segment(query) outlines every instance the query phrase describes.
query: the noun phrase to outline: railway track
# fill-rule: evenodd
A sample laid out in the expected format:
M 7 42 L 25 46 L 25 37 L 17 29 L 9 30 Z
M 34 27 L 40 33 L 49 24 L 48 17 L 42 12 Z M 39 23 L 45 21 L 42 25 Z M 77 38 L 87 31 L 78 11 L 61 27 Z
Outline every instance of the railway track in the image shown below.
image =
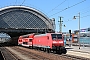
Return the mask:
M 55 56 L 55 54 L 51 53 L 49 54 L 42 51 L 38 51 L 33 49 L 31 49 L 20 47 L 10 47 L 10 49 L 8 50 L 14 49 L 12 50 L 17 50 L 15 51 L 22 53 L 20 54 L 25 56 L 23 57 L 28 57 L 28 59 L 43 60 L 71 60 L 69 59 L 63 58 L 59 56 Z
M 31 59 L 42 60 L 42 59 L 49 60 L 90 60 L 89 58 L 85 58 L 83 57 L 77 56 L 66 54 L 62 54 L 62 55 L 50 53 L 49 54 L 44 52 L 31 49 L 20 47 L 12 47 L 10 48 L 14 49 L 19 52 L 22 53 L 22 54 L 27 56 Z
M 22 59 L 18 57 L 10 51 L 7 49 L 6 49 L 4 45 L 0 44 L 0 50 L 3 60 L 22 60 Z
M 34 53 L 25 49 L 21 48 L 18 48 L 16 49 L 19 53 L 20 51 L 23 55 L 27 55 L 30 59 L 43 60 L 41 59 L 50 60 L 54 60 L 51 58 L 49 58 L 45 56 L 43 56 L 39 54 Z M 13 49 L 17 48 L 15 47 L 16 48 L 12 47 Z

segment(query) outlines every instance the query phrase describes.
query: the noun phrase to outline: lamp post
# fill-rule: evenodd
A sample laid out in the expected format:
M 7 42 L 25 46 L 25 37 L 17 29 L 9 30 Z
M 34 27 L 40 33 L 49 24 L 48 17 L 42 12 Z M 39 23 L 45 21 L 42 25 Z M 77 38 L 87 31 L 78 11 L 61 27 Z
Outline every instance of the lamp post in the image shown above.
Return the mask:
M 74 17 L 73 19 L 77 19 L 75 18 L 78 17 L 79 19 L 79 23 L 78 21 L 79 27 L 79 32 L 78 36 L 79 34 L 78 38 L 79 48 L 80 49 L 80 11 L 79 14 L 78 12 L 79 16 L 75 16 Z

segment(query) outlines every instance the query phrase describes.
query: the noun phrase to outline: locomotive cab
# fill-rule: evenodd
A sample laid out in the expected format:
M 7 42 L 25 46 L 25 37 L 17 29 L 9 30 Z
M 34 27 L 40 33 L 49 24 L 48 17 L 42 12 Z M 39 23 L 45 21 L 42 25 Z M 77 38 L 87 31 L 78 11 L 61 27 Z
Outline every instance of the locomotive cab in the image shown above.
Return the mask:
M 62 53 L 66 54 L 66 50 L 64 46 L 64 40 L 63 35 L 59 33 L 60 34 L 51 34 L 52 40 L 52 50 L 55 51 L 57 52 L 55 53 Z
M 64 41 L 62 35 L 63 34 L 51 34 L 52 38 L 52 42 L 53 40 L 52 45 L 53 46 L 64 46 Z

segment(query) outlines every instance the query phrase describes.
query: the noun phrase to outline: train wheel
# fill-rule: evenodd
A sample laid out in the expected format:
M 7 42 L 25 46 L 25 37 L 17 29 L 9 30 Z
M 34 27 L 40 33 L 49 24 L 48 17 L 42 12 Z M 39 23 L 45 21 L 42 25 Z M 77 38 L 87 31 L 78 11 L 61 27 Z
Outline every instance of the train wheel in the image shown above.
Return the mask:
M 44 52 L 46 52 L 46 48 L 44 48 Z
M 62 49 L 63 48 L 59 47 L 59 52 L 57 53 L 62 54 Z
M 57 49 L 56 53 L 58 54 L 59 52 Z
M 47 52 L 50 53 L 50 49 L 47 49 Z
M 67 53 L 67 51 L 65 47 L 62 47 L 62 53 L 65 54 Z
M 29 46 L 30 49 L 33 49 L 33 46 Z
M 53 53 L 55 53 L 57 52 L 53 50 Z
M 32 44 L 31 49 L 33 49 L 33 45 Z
M 67 52 L 67 50 L 65 48 L 63 51 L 63 54 L 66 54 Z
M 40 50 L 40 48 L 38 47 L 36 47 L 36 50 Z
M 61 50 L 57 50 L 56 53 L 57 54 L 62 54 L 62 51 Z

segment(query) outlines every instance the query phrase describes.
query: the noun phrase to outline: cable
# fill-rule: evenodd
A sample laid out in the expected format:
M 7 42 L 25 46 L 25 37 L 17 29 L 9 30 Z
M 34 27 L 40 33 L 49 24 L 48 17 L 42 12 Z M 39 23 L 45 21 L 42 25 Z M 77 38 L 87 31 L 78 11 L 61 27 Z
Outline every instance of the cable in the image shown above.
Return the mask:
M 87 17 L 90 16 L 90 15 L 85 15 L 87 16 L 82 16 L 81 18 Z
M 84 12 L 80 12 L 80 14 L 84 14 L 90 12 L 90 10 Z M 80 10 L 80 11 L 90 8 L 90 6 L 87 7 Z M 82 17 L 80 18 L 83 18 L 89 16 L 87 15 Z M 70 21 L 68 20 L 66 21 L 64 22 L 66 22 Z
M 67 0 L 64 0 L 64 1 L 51 10 L 49 13 L 54 10 L 65 2 Z
M 72 20 L 67 19 L 69 20 L 65 21 L 64 22 L 74 21 Z
M 90 12 L 90 10 L 86 11 L 82 13 L 81 12 L 79 13 L 84 14 Z M 90 15 L 86 15 L 79 18 L 84 18 L 90 16 Z M 64 21 L 67 22 L 72 21 L 74 20 L 66 20 L 68 21 Z M 84 9 L 88 9 L 90 6 L 86 8 L 81 9 L 83 10 Z
M 79 4 L 87 0 L 84 0 L 80 2 L 73 5 L 67 8 L 70 8 Z
M 89 10 L 87 11 L 86 11 L 80 14 L 84 14 L 90 12 L 90 10 Z
M 22 4 L 20 6 L 24 4 L 23 3 L 26 1 L 24 0 L 23 0 Z
M 17 0 L 16 0 L 15 5 L 17 2 Z
M 73 5 L 62 10 L 50 16 L 50 17 L 59 13 L 64 11 L 77 5 L 87 0 L 84 0 L 80 2 Z
M 80 18 L 84 18 L 90 16 L 90 15 L 88 15 L 84 16 L 80 17 Z M 72 20 L 66 20 L 68 21 L 63 21 L 65 22 L 74 21 Z

